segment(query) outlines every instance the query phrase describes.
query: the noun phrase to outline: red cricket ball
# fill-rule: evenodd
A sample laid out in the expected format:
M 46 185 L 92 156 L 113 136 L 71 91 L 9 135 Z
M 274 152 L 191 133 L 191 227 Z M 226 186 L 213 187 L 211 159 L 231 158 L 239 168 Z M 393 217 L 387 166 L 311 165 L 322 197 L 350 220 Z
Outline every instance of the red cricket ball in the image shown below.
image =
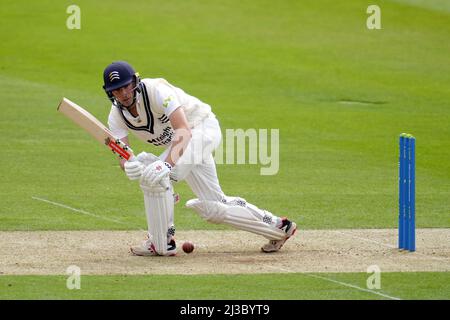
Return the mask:
M 194 249 L 194 245 L 191 241 L 187 241 L 183 243 L 182 248 L 185 253 L 191 253 Z

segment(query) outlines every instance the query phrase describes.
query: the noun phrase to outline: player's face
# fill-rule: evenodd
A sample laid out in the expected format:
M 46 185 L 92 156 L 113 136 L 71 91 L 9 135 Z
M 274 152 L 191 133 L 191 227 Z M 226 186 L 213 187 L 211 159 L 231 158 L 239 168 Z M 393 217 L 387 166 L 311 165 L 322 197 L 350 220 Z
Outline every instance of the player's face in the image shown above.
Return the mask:
M 118 89 L 112 91 L 113 96 L 123 105 L 125 106 L 129 106 L 132 104 L 134 96 L 134 82 L 131 82 L 131 83 L 125 86 Z

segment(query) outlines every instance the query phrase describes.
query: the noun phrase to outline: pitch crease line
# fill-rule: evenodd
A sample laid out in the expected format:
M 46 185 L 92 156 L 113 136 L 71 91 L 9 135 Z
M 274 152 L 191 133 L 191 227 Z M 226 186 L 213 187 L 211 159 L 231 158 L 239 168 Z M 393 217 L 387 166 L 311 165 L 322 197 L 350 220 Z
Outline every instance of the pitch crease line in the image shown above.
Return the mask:
M 397 246 L 384 243 L 374 240 L 361 237 L 350 234 L 337 230 L 332 230 L 335 232 L 347 237 L 353 238 L 367 242 L 377 244 L 381 246 L 387 247 L 392 249 L 396 249 L 398 247 Z M 443 261 L 447 262 L 448 260 L 449 259 L 437 257 L 433 257 L 429 255 L 416 251 L 415 250 L 414 254 L 429 258 L 430 259 L 438 261 Z
M 335 232 L 345 236 L 361 240 L 367 242 L 375 243 L 376 244 L 390 248 L 397 248 L 395 247 L 397 246 L 384 243 L 374 240 L 361 237 L 350 234 L 348 234 L 344 232 L 337 230 L 332 230 Z
M 81 209 L 77 209 L 66 205 L 45 199 L 33 196 L 32 195 L 32 199 L 44 202 L 60 207 L 73 211 L 89 216 L 99 219 L 124 225 L 130 227 L 130 225 L 121 221 L 97 215 Z
M 316 278 L 327 281 L 337 284 L 355 289 L 361 291 L 377 295 L 393 300 L 401 300 L 400 298 L 387 295 L 382 293 L 367 289 L 354 285 L 343 282 L 328 278 L 307 273 L 301 273 L 301 275 Z M 270 268 L 275 269 L 286 272 L 293 273 L 293 271 L 284 268 L 268 266 L 266 267 Z

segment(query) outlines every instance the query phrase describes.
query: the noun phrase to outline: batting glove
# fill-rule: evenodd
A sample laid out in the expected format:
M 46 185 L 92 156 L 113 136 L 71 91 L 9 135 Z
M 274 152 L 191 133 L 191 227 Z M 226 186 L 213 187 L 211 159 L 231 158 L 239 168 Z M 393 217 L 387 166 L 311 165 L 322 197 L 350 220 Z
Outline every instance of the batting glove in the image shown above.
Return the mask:
M 141 162 L 145 167 L 158 160 L 161 160 L 157 156 L 151 153 L 143 152 L 141 152 L 136 156 L 137 160 Z
M 129 161 L 125 162 L 124 166 L 124 170 L 127 176 L 130 180 L 136 180 L 140 178 L 144 170 L 144 166 L 140 161 L 136 160 L 132 161 Z
M 142 173 L 142 183 L 146 184 L 147 185 L 156 185 L 160 183 L 164 178 L 168 177 L 172 168 L 171 165 L 166 162 L 160 161 L 162 160 L 157 160 L 145 168 L 143 172 Z

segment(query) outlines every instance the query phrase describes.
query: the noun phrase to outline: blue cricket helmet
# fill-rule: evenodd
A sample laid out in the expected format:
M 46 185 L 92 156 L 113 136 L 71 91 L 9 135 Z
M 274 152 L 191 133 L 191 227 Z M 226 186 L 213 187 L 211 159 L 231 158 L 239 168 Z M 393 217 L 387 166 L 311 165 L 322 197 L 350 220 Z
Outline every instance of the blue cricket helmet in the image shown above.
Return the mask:
M 104 80 L 104 84 L 103 88 L 106 92 L 110 92 L 119 88 L 127 85 L 133 81 L 136 73 L 132 66 L 128 63 L 124 61 L 118 61 L 112 63 L 105 68 L 103 75 Z
M 128 62 L 124 61 L 117 61 L 112 63 L 106 67 L 103 73 L 104 84 L 103 87 L 109 99 L 116 105 L 122 107 L 127 107 L 121 105 L 113 96 L 112 91 L 120 88 L 129 84 L 134 80 L 137 88 L 140 81 L 138 73 L 136 73 L 134 69 Z M 133 104 L 136 98 L 136 92 L 135 92 Z

